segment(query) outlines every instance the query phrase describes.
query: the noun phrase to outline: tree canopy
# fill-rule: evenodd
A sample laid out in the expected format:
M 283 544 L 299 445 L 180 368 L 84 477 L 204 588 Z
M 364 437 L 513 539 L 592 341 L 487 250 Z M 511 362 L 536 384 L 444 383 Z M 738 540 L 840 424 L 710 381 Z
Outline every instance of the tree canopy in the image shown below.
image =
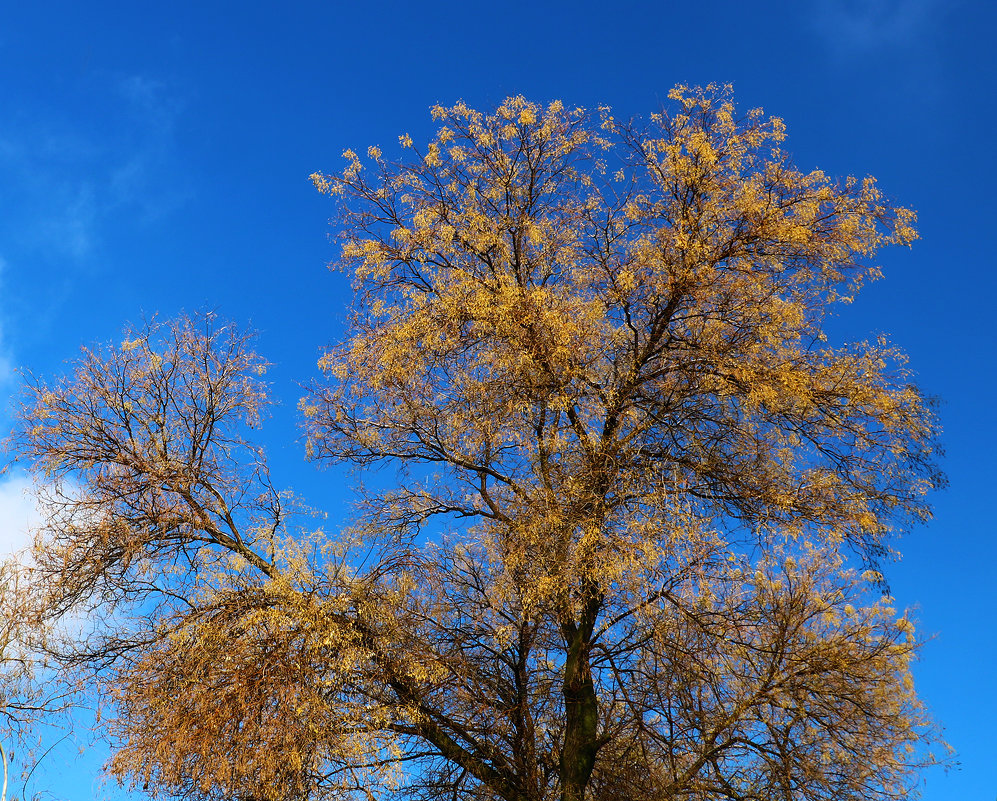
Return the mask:
M 292 497 L 273 483 L 255 431 L 270 399 L 250 337 L 208 315 L 129 331 L 121 345 L 85 351 L 66 379 L 31 380 L 11 448 L 37 474 L 47 520 L 37 536 L 35 576 L 50 616 L 87 611 L 94 634 L 67 647 L 62 661 L 106 687 L 118 747 L 109 770 L 134 784 L 188 798 L 633 799 L 907 799 L 935 735 L 908 672 L 917 646 L 911 622 L 883 595 L 879 565 L 897 533 L 929 515 L 924 495 L 942 480 L 934 463 L 936 421 L 897 349 L 883 339 L 835 347 L 823 332 L 827 313 L 880 273 L 872 260 L 882 246 L 914 241 L 914 212 L 887 202 L 872 178 L 837 180 L 795 168 L 783 148 L 784 124 L 756 109 L 738 116 L 727 88 L 675 88 L 666 108 L 643 123 L 513 96 L 487 115 L 460 104 L 432 109 L 440 130 L 423 150 L 402 135 L 398 161 L 371 146 L 365 160 L 348 150 L 342 172 L 312 178 L 337 203 L 342 267 L 353 276 L 356 296 L 347 337 L 321 356 L 321 375 L 301 402 L 311 459 L 365 470 L 386 463 L 402 468 L 389 490 L 363 493 L 356 518 L 340 531 L 309 530 Z

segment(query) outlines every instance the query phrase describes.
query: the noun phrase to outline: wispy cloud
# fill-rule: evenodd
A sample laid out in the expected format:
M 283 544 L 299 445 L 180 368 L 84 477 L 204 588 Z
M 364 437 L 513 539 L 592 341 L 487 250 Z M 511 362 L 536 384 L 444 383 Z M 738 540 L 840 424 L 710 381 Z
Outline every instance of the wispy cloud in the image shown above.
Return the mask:
M 66 82 L 60 104 L 26 93 L 9 98 L 0 126 L 0 255 L 7 260 L 6 278 L 0 276 L 0 390 L 5 395 L 14 382 L 13 369 L 68 315 L 77 313 L 70 306 L 91 291 L 100 275 L 114 268 L 115 259 L 131 256 L 120 244 L 135 241 L 146 227 L 181 206 L 190 195 L 190 183 L 178 142 L 177 130 L 184 108 L 180 91 L 171 84 L 135 74 L 90 74 Z M 3 434 L 5 403 L 0 399 L 0 438 Z
M 9 343 L 5 337 L 3 311 L 0 307 L 0 393 L 5 393 L 14 377 L 13 368 L 13 362 Z M 0 255 L 0 297 L 2 297 L 4 272 L 6 267 L 6 261 Z M 0 420 L 3 416 L 2 409 L 0 409 Z
M 917 46 L 931 36 L 933 23 L 944 11 L 946 6 L 943 0 L 819 0 L 815 4 L 815 26 L 832 50 L 842 55 L 875 51 L 887 48 L 905 48 Z
M 182 103 L 166 84 L 142 75 L 131 75 L 118 79 L 115 90 L 125 101 L 133 130 L 131 147 L 126 149 L 125 156 L 110 171 L 108 188 L 109 204 L 113 207 L 133 205 L 138 208 L 145 219 L 154 219 L 176 207 L 187 195 L 187 189 L 174 173 L 168 183 L 160 180 L 175 156 L 176 124 L 182 110 Z
M 89 101 L 94 107 L 86 117 L 71 116 L 43 107 L 20 109 L 0 126 L 0 199 L 4 200 L 5 218 L 0 224 L 0 248 L 7 253 L 42 254 L 55 259 L 83 260 L 96 254 L 106 232 L 131 216 L 139 224 L 177 206 L 186 195 L 176 162 L 176 121 L 182 106 L 166 84 L 141 75 L 118 76 L 106 75 L 77 90 L 76 105 Z

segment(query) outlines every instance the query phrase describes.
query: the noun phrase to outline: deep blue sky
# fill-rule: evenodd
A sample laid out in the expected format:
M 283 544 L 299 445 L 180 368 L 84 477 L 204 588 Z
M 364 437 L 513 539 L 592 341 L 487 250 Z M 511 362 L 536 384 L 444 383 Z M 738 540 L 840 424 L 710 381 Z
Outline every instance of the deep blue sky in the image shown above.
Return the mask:
M 785 119 L 797 165 L 839 175 L 872 173 L 891 197 L 919 210 L 922 238 L 912 249 L 883 252 L 884 280 L 868 289 L 835 323 L 836 333 L 855 339 L 883 331 L 908 350 L 922 387 L 941 397 L 950 489 L 935 498 L 937 519 L 899 544 L 906 558 L 886 571 L 899 604 L 918 607 L 922 631 L 935 635 L 917 669 L 919 687 L 959 753 L 962 769 L 927 774 L 924 797 L 930 801 L 994 797 L 997 792 L 997 754 L 994 749 L 997 576 L 991 505 L 995 472 L 994 254 L 997 4 L 980 0 L 824 0 L 761 2 L 514 2 L 196 3 L 54 2 L 6 3 L 0 31 L 0 394 L 16 391 L 16 366 L 51 374 L 86 341 L 116 339 L 124 321 L 207 306 L 262 331 L 261 349 L 277 364 L 271 377 L 284 403 L 267 429 L 280 474 L 335 514 L 346 498 L 341 476 L 304 465 L 294 426 L 295 383 L 312 377 L 319 346 L 337 338 L 348 291 L 342 277 L 324 268 L 335 252 L 327 237 L 330 206 L 307 182 L 312 171 L 337 169 L 344 148 L 393 143 L 401 132 L 423 140 L 432 128 L 428 106 L 463 99 L 477 108 L 493 105 L 510 93 L 586 106 L 610 103 L 619 119 L 654 111 L 675 83 L 732 82 L 741 108 L 760 106 Z M 41 768 L 32 785 L 83 800 L 93 795 L 92 760 L 67 770 L 64 754 Z M 0 521 L 21 519 L 17 475 L 0 482 Z M 9 544 L 19 533 L 8 525 L 0 539 Z

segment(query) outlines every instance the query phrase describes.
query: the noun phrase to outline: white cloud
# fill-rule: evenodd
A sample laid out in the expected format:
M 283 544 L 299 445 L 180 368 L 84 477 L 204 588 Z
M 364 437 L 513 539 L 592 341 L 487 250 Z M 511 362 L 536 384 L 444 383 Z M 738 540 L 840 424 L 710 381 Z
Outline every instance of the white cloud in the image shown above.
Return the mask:
M 32 483 L 26 475 L 16 473 L 0 477 L 0 558 L 5 558 L 26 548 L 31 544 L 32 528 L 40 522 L 41 518 L 31 491 Z

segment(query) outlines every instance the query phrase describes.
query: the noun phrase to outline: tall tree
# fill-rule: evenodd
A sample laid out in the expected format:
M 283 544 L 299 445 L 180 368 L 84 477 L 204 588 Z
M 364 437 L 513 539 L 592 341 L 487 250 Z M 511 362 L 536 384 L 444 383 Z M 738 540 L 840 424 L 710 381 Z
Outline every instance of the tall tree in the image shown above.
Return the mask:
M 489 115 L 459 105 L 433 109 L 442 126 L 423 153 L 401 136 L 407 158 L 391 163 L 373 146 L 366 163 L 350 150 L 343 173 L 313 177 L 341 208 L 342 261 L 358 291 L 349 337 L 319 361 L 325 375 L 302 402 L 312 459 L 363 467 L 401 465 L 396 487 L 365 495 L 355 524 L 338 536 L 298 529 L 244 426 L 257 420 L 266 403 L 261 362 L 245 337 L 208 320 L 132 332 L 120 347 L 84 353 L 73 378 L 32 384 L 14 444 L 47 483 L 50 515 L 37 556 L 48 581 L 48 608 L 109 610 L 102 633 L 66 657 L 97 674 L 113 694 L 120 745 L 110 770 L 137 782 L 187 797 L 505 799 L 907 799 L 933 733 L 908 676 L 915 645 L 909 621 L 879 597 L 877 567 L 895 532 L 928 515 L 923 495 L 941 480 L 932 462 L 935 420 L 897 350 L 883 340 L 832 348 L 822 331 L 825 314 L 879 272 L 870 261 L 881 246 L 914 240 L 914 213 L 886 202 L 872 179 L 839 181 L 795 169 L 782 149 L 783 125 L 755 110 L 738 117 L 727 90 L 676 88 L 669 108 L 642 125 L 621 125 L 610 115 L 511 98 Z M 861 576 L 842 562 L 847 550 L 866 562 Z

